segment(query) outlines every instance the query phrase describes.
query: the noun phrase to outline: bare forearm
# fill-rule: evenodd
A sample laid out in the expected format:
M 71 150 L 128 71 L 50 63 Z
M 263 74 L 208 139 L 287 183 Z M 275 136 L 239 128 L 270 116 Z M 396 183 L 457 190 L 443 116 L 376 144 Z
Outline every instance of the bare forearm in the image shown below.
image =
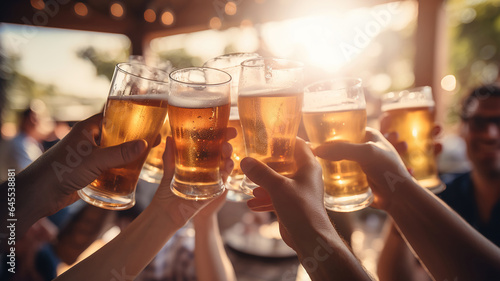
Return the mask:
M 388 212 L 392 216 L 400 231 L 404 237 L 432 275 L 437 280 L 453 280 L 457 279 L 472 280 L 487 280 L 493 276 L 500 276 L 500 249 L 476 231 L 457 214 L 440 200 L 429 192 L 423 189 L 414 182 L 406 181 L 396 188 L 394 196 L 394 202 Z
M 195 223 L 195 260 L 198 280 L 203 281 L 228 281 L 237 280 L 231 263 L 224 249 L 224 246 L 219 231 L 217 219 L 215 215 L 214 215 L 204 221 Z
M 324 217 L 318 218 L 314 220 L 305 220 L 310 224 L 288 228 L 291 235 L 300 261 L 312 280 L 331 280 L 334 278 L 337 280 L 372 280 L 357 259 L 337 233 L 325 213 Z
M 396 281 L 400 280 L 413 281 L 429 281 L 430 277 L 410 250 L 396 228 L 396 227 L 390 219 L 387 226 L 389 231 L 384 247 L 380 255 L 377 270 L 377 274 L 380 280 L 387 281 Z
M 55 280 L 110 280 L 114 279 L 133 280 L 145 267 L 172 236 L 181 226 L 173 223 L 164 212 L 162 208 L 150 205 L 123 231 L 114 239 L 98 251 L 72 268 Z

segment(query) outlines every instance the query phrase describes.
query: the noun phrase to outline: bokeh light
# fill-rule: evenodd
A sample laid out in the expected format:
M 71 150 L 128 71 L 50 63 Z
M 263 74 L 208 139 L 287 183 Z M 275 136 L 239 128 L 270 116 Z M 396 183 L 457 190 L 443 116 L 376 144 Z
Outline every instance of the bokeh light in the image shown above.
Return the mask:
M 116 2 L 112 4 L 110 8 L 110 11 L 113 16 L 117 18 L 121 18 L 124 14 L 124 9 L 122 5 L 122 4 Z
M 146 9 L 144 13 L 144 17 L 145 21 L 150 22 L 148 23 L 153 23 L 156 19 L 156 14 L 154 10 L 152 9 Z
M 84 3 L 80 2 L 79 2 L 74 5 L 74 10 L 77 15 L 84 17 L 88 15 L 88 9 L 87 7 Z
M 173 24 L 174 22 L 174 16 L 172 12 L 170 11 L 164 11 L 162 15 L 161 20 L 163 24 L 168 26 Z

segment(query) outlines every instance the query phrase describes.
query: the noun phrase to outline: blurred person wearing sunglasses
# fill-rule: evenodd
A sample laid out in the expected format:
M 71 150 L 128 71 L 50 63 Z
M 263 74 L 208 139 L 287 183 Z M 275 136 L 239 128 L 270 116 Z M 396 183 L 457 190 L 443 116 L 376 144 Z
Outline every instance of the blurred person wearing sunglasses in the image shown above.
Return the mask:
M 471 171 L 458 175 L 446 183 L 447 187 L 438 196 L 464 219 L 468 223 L 486 238 L 500 247 L 500 84 L 489 84 L 474 89 L 464 98 L 460 111 L 461 122 L 460 127 L 460 136 L 464 140 L 468 159 L 471 167 Z M 378 267 L 378 273 L 380 280 L 430 280 L 428 276 L 408 248 L 393 225 L 389 233 L 386 244 L 381 254 Z
M 471 171 L 460 176 L 447 185 L 447 189 L 439 196 L 468 222 L 487 238 L 500 247 L 500 86 L 492 84 L 474 89 L 464 101 L 461 113 L 462 122 L 460 133 L 466 144 L 468 158 L 472 167 Z

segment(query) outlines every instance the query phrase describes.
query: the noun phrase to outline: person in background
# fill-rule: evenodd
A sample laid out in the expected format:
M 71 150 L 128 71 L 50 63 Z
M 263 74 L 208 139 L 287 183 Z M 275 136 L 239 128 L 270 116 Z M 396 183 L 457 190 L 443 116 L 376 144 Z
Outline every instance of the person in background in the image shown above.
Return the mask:
M 19 132 L 14 138 L 4 143 L 2 148 L 4 153 L 1 160 L 3 162 L 0 166 L 2 166 L 2 176 L 0 180 L 6 180 L 6 176 L 5 174 L 7 169 L 15 169 L 19 172 L 25 168 L 41 155 L 44 151 L 42 144 L 45 139 L 54 130 L 54 123 L 46 107 L 45 103 L 39 100 L 34 100 L 29 107 L 20 113 L 19 120 Z
M 455 177 L 451 181 L 446 183 L 447 188 L 438 196 L 474 228 L 498 247 L 500 247 L 500 86 L 496 84 L 490 84 L 473 89 L 465 98 L 462 104 L 460 112 L 461 121 L 460 128 L 460 134 L 466 145 L 467 156 L 471 166 L 471 171 Z M 394 226 L 392 226 L 387 237 L 385 246 L 379 259 L 378 274 L 381 280 L 431 280 L 428 276 L 398 233 Z

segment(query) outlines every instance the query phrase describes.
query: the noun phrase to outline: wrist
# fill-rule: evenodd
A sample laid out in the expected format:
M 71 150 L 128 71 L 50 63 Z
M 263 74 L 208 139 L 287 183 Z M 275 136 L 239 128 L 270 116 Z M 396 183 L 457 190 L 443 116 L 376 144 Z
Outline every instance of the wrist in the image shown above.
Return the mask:
M 154 197 L 149 206 L 158 214 L 164 217 L 170 223 L 177 228 L 182 228 L 191 218 L 197 209 L 191 206 L 190 201 L 183 200 L 172 195 L 172 196 L 167 198 L 161 199 Z
M 388 213 L 393 217 L 403 211 L 407 209 L 412 200 L 416 194 L 420 192 L 424 192 L 423 189 L 413 177 L 411 177 L 393 186 L 391 199 L 390 202 L 385 210 Z
M 338 241 L 342 241 L 331 222 L 329 217 L 325 209 L 322 208 L 315 211 L 313 210 L 303 210 L 291 217 L 294 221 L 290 222 L 284 224 L 291 237 L 294 243 L 315 243 L 318 241 L 312 241 L 310 237 L 325 237 L 338 238 Z
M 203 229 L 201 230 L 211 229 L 215 227 L 216 226 L 218 226 L 217 216 L 214 212 L 214 214 L 210 214 L 209 216 L 201 216 L 201 214 L 196 215 L 192 220 L 195 229 Z

